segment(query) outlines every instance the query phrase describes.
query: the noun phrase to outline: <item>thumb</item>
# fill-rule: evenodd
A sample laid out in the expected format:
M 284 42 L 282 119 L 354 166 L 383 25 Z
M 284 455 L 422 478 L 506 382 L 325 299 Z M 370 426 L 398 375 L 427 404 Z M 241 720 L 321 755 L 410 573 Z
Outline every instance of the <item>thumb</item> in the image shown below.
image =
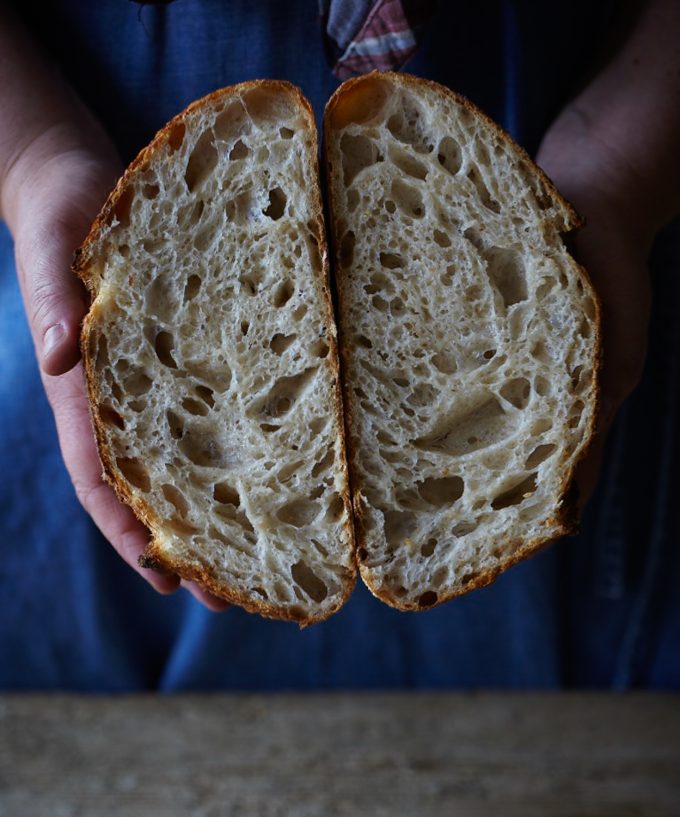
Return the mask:
M 38 359 L 42 371 L 49 375 L 60 375 L 70 370 L 79 360 L 79 339 L 80 325 L 88 306 L 88 297 L 83 285 L 71 270 L 74 249 L 79 245 L 87 233 L 89 223 L 84 217 L 66 222 L 60 219 L 36 225 L 26 234 L 22 232 L 17 236 L 16 249 L 17 269 Z
M 60 375 L 70 370 L 80 358 L 78 341 L 81 322 L 89 305 L 89 298 L 84 286 L 71 269 L 75 249 L 82 243 L 116 179 L 119 168 L 114 161 L 85 158 L 72 153 L 64 157 L 59 157 L 26 175 L 14 197 L 15 204 L 13 215 L 17 270 L 40 367 L 46 375 Z

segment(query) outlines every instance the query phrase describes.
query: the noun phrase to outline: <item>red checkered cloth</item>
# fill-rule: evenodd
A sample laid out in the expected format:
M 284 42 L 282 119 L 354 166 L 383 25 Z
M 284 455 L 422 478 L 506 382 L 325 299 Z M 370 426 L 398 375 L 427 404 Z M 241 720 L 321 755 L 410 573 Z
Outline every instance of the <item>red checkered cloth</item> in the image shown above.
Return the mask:
M 388 70 L 401 68 L 416 50 L 426 25 L 433 16 L 437 0 L 320 0 L 320 8 L 328 56 L 334 74 L 342 80 L 374 70 Z

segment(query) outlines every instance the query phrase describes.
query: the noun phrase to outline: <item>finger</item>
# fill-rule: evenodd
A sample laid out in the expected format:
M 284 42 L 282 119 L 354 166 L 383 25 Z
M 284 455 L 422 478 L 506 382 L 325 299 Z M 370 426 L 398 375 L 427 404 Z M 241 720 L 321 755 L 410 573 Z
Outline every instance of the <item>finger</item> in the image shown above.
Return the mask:
M 78 498 L 97 526 L 123 559 L 152 586 L 161 593 L 172 593 L 179 587 L 179 579 L 173 575 L 167 575 L 140 567 L 137 561 L 148 543 L 149 532 L 136 518 L 131 510 L 119 500 L 113 491 L 101 478 L 102 469 L 93 435 L 85 389 L 82 363 L 65 374 L 58 378 L 43 377 L 46 391 L 54 412 L 63 458 L 75 487 Z
M 89 300 L 83 285 L 71 270 L 73 252 L 85 236 L 88 226 L 83 220 L 82 224 L 73 223 L 54 226 L 50 229 L 38 227 L 28 235 L 22 234 L 17 237 L 17 268 L 40 367 L 47 375 L 60 375 L 70 370 L 79 360 L 79 337 L 80 325 L 88 307 Z
M 232 605 L 225 600 L 212 594 L 201 587 L 198 583 L 184 580 L 180 584 L 198 601 L 213 612 L 222 612 Z
M 580 517 L 593 494 L 597 485 L 603 458 L 606 436 L 605 432 L 599 432 L 592 441 L 586 457 L 579 462 L 575 471 L 574 478 L 577 489 L 577 510 Z

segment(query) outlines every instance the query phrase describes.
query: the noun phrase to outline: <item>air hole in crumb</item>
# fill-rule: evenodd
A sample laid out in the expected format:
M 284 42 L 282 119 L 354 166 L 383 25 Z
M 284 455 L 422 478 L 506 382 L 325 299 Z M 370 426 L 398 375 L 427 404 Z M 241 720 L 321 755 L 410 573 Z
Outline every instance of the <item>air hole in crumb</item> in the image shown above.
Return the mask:
M 389 199 L 385 201 L 385 209 L 386 209 L 388 213 L 393 214 L 396 212 L 396 205 L 393 201 Z
M 510 488 L 504 491 L 492 500 L 491 507 L 496 510 L 518 505 L 523 502 L 536 491 L 536 472 L 520 481 Z
M 322 269 L 322 261 L 317 237 L 315 233 L 311 232 L 307 236 L 307 246 L 310 262 L 313 269 L 320 272 Z
M 389 311 L 389 303 L 385 299 L 378 295 L 376 295 L 370 300 L 374 308 L 381 312 L 385 312 L 385 313 Z
M 213 143 L 213 133 L 209 130 L 204 132 L 198 140 L 189 157 L 185 173 L 185 179 L 189 192 L 193 192 L 198 187 L 208 178 L 216 166 L 218 161 L 218 156 L 217 151 Z
M 456 271 L 454 265 L 450 265 L 446 268 L 445 272 L 440 275 L 440 280 L 443 285 L 447 286 L 451 286 Z
M 393 299 L 390 303 L 390 311 L 393 316 L 397 317 L 401 315 L 405 312 L 405 305 L 402 299 L 397 297 Z
M 276 424 L 262 423 L 260 426 L 261 430 L 266 433 L 271 433 L 280 430 L 281 426 Z
M 323 417 L 317 417 L 312 419 L 308 426 L 310 431 L 314 434 L 319 434 L 326 425 L 327 423 L 327 418 Z
M 389 156 L 394 165 L 407 175 L 422 181 L 426 178 L 428 171 L 425 165 L 402 149 L 395 146 L 390 149 Z
M 269 123 L 289 120 L 294 114 L 293 105 L 297 104 L 290 93 L 281 91 L 278 87 L 269 88 L 265 85 L 256 85 L 244 92 L 241 97 L 248 113 L 254 122 L 261 126 Z
M 450 137 L 444 137 L 440 143 L 438 149 L 438 154 L 437 158 L 440 165 L 452 175 L 456 175 L 460 170 L 462 163 L 462 155 L 460 146 Z
M 274 294 L 273 301 L 273 305 L 278 308 L 283 307 L 292 297 L 295 291 L 293 283 L 289 280 L 285 280 L 279 284 Z
M 139 370 L 134 370 L 131 374 L 126 377 L 124 381 L 125 391 L 129 394 L 135 396 L 140 396 L 146 394 L 150 389 L 152 385 L 152 380 L 143 372 Z
M 312 469 L 311 474 L 313 478 L 317 478 L 322 473 L 330 469 L 334 462 L 335 453 L 333 447 L 331 447 L 320 461 L 316 462 Z
M 275 354 L 279 356 L 283 354 L 297 338 L 296 334 L 285 335 L 277 332 L 272 338 L 270 342 L 270 348 Z
M 364 348 L 369 349 L 373 348 L 373 344 L 369 338 L 363 335 L 355 335 L 355 341 L 356 345 Z
M 277 477 L 280 482 L 286 482 L 305 464 L 301 461 L 295 461 L 281 467 L 277 473 Z
M 130 222 L 130 216 L 133 199 L 136 192 L 132 186 L 129 186 L 122 191 L 113 207 L 107 223 L 111 224 L 114 219 L 123 227 L 129 226 Z
M 459 408 L 455 408 L 438 422 L 430 433 L 423 437 L 413 440 L 413 445 L 419 449 L 457 456 L 492 445 L 506 438 L 512 432 L 512 421 L 506 414 L 496 396 L 485 392 L 480 394 L 472 401 L 468 401 Z
M 529 401 L 531 390 L 531 383 L 525 378 L 515 378 L 505 383 L 500 390 L 500 395 L 516 408 L 521 410 L 525 408 Z
M 180 451 L 194 464 L 200 467 L 211 468 L 225 468 L 232 457 L 228 458 L 215 434 L 215 429 L 208 427 L 193 426 L 187 429 L 178 444 Z
M 430 538 L 421 548 L 420 552 L 423 557 L 428 557 L 432 556 L 436 548 L 437 542 L 436 538 Z
M 292 312 L 292 316 L 294 320 L 299 321 L 307 314 L 308 308 L 306 304 L 302 303 Z
M 176 510 L 182 517 L 186 516 L 189 509 L 189 504 L 181 491 L 174 486 L 169 484 L 165 484 L 160 487 L 166 500 L 174 506 Z
M 269 204 L 267 208 L 263 210 L 263 214 L 274 220 L 279 220 L 284 214 L 287 201 L 287 196 L 279 186 L 269 191 Z
M 418 606 L 421 608 L 426 608 L 435 605 L 438 599 L 438 594 L 434 591 L 426 591 L 419 597 L 418 602 Z
M 431 360 L 433 366 L 439 371 L 444 374 L 454 374 L 457 370 L 457 362 L 453 355 L 444 352 L 434 354 Z
M 207 416 L 209 410 L 207 406 L 202 402 L 189 397 L 187 397 L 182 402 L 183 408 L 189 413 L 195 416 Z
M 317 503 L 305 498 L 300 498 L 287 503 L 279 508 L 276 514 L 277 518 L 284 523 L 292 526 L 298 528 L 308 525 L 315 519 L 319 512 L 320 508 Z
M 329 345 L 324 340 L 320 339 L 315 342 L 311 346 L 310 350 L 313 356 L 319 358 L 326 358 L 330 350 Z
M 296 375 L 281 377 L 275 381 L 265 396 L 256 401 L 248 413 L 262 414 L 270 418 L 279 418 L 287 414 L 312 381 L 318 370 L 312 367 Z
M 211 408 L 213 407 L 215 403 L 213 390 L 206 386 L 202 385 L 195 386 L 195 391 L 199 398 Z
M 494 349 L 489 349 L 491 350 L 486 350 L 483 354 L 483 358 L 487 360 L 491 360 L 496 354 L 496 350 Z
M 167 521 L 167 526 L 178 535 L 183 537 L 192 535 L 198 532 L 199 529 L 195 526 L 182 519 L 176 515 Z
M 526 271 L 521 253 L 515 249 L 494 247 L 484 253 L 487 272 L 490 280 L 500 294 L 506 309 L 513 304 L 523 301 L 527 299 Z
M 294 131 L 289 128 L 284 126 L 279 129 L 279 134 L 282 139 L 291 139 L 294 135 Z
M 168 144 L 173 152 L 177 151 L 181 146 L 183 142 L 186 130 L 185 124 L 182 122 L 177 122 L 172 125 L 168 134 Z
M 316 539 L 312 538 L 310 541 L 317 551 L 324 559 L 328 557 L 329 553 L 327 549 Z
M 349 186 L 354 179 L 361 171 L 379 161 L 379 154 L 377 146 L 365 134 L 353 135 L 346 133 L 341 137 L 340 146 L 345 186 Z
M 420 218 L 424 215 L 425 209 L 421 193 L 414 187 L 397 178 L 393 182 L 391 188 L 391 195 L 392 199 L 405 215 Z
M 240 497 L 238 491 L 230 485 L 223 482 L 215 483 L 213 490 L 213 497 L 216 502 L 226 505 L 231 505 L 237 508 L 240 506 Z
M 574 429 L 579 425 L 583 411 L 585 407 L 583 401 L 577 400 L 574 404 L 574 412 L 568 421 L 567 425 L 570 429 Z
M 110 406 L 106 405 L 102 405 L 99 409 L 99 415 L 101 419 L 105 424 L 115 426 L 121 430 L 125 429 L 125 424 L 121 415 Z
M 542 341 L 538 341 L 531 346 L 530 354 L 539 361 L 546 364 L 552 364 L 552 358 L 544 342 Z
M 291 575 L 295 583 L 314 601 L 318 603 L 322 602 L 328 595 L 328 589 L 326 585 L 304 561 L 300 560 L 291 566 Z
M 148 492 L 151 487 L 149 475 L 141 461 L 137 458 L 129 458 L 121 457 L 116 459 L 116 464 L 123 475 L 128 482 L 143 492 Z
M 160 362 L 167 367 L 177 369 L 177 364 L 172 355 L 174 347 L 174 338 L 169 332 L 161 331 L 156 336 L 154 344 L 155 351 Z
M 572 388 L 577 389 L 579 385 L 583 371 L 583 366 L 579 365 L 574 368 L 570 373 L 570 377 Z
M 198 294 L 203 280 L 197 274 L 192 274 L 188 278 L 184 288 L 183 299 L 184 303 L 186 303 L 194 298 Z
M 435 478 L 429 478 L 425 480 L 417 485 L 418 491 L 421 497 L 430 504 L 436 506 L 450 505 L 462 497 L 465 487 L 464 481 L 458 476 Z
M 160 188 L 158 184 L 146 184 L 142 189 L 142 195 L 147 199 L 152 200 L 156 198 L 160 192 Z
M 325 521 L 336 521 L 340 519 L 344 511 L 344 503 L 342 497 L 337 493 L 333 492 L 330 496 L 330 501 L 327 508 L 325 516 Z
M 482 252 L 484 249 L 484 242 L 479 232 L 473 227 L 468 227 L 470 228 L 465 229 L 463 233 L 464 238 L 470 242 L 478 251 Z
M 245 158 L 250 154 L 250 150 L 244 142 L 240 139 L 238 139 L 230 151 L 228 156 L 229 160 L 240 160 Z
M 242 291 L 251 296 L 255 296 L 263 279 L 263 273 L 259 270 L 248 274 L 243 274 L 238 278 Z
M 393 253 L 381 252 L 379 256 L 380 264 L 385 268 L 390 269 L 403 268 L 405 264 L 402 256 L 398 254 Z
M 531 469 L 536 467 L 547 459 L 556 449 L 556 444 L 544 444 L 536 447 L 528 456 L 524 466 L 527 469 Z
M 478 526 L 478 522 L 468 522 L 464 521 L 464 522 L 459 523 L 452 528 L 452 534 L 457 537 L 462 537 L 467 535 L 475 530 Z
M 496 214 L 500 213 L 500 204 L 492 196 L 487 186 L 480 173 L 476 167 L 472 167 L 467 174 L 467 178 L 471 181 L 475 188 L 484 207 Z
M 240 325 L 240 329 L 241 333 L 244 337 L 248 332 L 250 327 L 250 323 L 247 321 L 241 321 Z
M 436 244 L 443 248 L 447 248 L 451 246 L 451 241 L 448 235 L 440 230 L 435 229 L 433 233 L 433 237 Z
M 551 393 L 551 388 L 550 384 L 543 376 L 537 375 L 534 380 L 534 387 L 536 391 L 539 396 L 544 397 Z
M 171 410 L 167 410 L 166 417 L 172 438 L 177 440 L 182 438 L 184 431 L 184 422 L 176 413 Z
M 415 533 L 417 526 L 417 521 L 413 511 L 384 511 L 384 533 L 387 544 L 391 547 L 403 545 L 406 539 L 412 538 Z

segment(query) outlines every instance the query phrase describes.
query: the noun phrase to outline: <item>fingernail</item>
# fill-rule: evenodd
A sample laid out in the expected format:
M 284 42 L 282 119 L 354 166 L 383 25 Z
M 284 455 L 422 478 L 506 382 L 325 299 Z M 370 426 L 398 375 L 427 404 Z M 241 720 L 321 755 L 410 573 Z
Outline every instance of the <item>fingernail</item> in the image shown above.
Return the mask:
M 43 357 L 48 358 L 53 351 L 62 341 L 65 335 L 63 324 L 59 323 L 49 327 L 44 334 L 43 339 Z

